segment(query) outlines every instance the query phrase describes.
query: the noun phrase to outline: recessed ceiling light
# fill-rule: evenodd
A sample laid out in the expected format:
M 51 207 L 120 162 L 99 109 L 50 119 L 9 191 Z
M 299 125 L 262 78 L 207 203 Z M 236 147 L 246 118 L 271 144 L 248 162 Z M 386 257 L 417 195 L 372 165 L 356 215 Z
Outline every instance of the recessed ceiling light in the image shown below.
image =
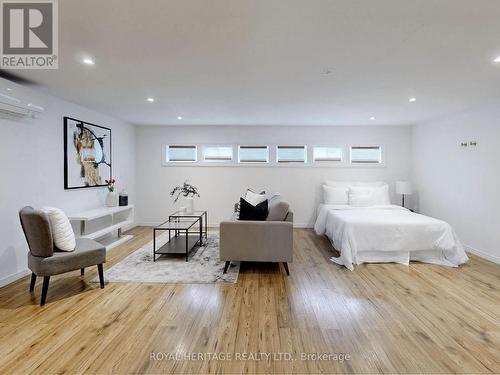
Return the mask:
M 150 102 L 154 102 L 156 100 L 154 98 L 150 97 L 146 99 L 148 100 L 146 101 Z
M 370 116 L 370 120 L 373 121 L 376 119 L 376 118 L 372 116 L 371 118 Z
M 409 97 L 409 102 L 416 102 L 417 99 L 415 97 L 411 97 L 410 99 Z
M 500 56 L 498 56 L 498 57 L 494 59 L 494 63 L 500 63 Z
M 84 64 L 91 65 L 95 65 L 95 63 L 93 59 L 89 58 L 85 58 L 82 60 Z
M 182 120 L 184 118 L 182 116 L 178 116 L 177 118 L 178 120 Z

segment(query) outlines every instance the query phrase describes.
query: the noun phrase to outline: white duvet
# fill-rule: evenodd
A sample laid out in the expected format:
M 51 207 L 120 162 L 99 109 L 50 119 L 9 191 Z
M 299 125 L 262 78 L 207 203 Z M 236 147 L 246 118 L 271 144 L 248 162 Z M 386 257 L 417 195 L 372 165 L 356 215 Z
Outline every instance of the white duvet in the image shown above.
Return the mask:
M 344 205 L 329 205 L 321 204 L 318 211 L 318 217 L 315 224 L 315 230 L 317 234 L 322 235 L 326 234 L 334 247 L 341 253 L 339 258 L 332 257 L 331 260 L 352 270 L 354 264 L 385 262 L 396 262 L 408 265 L 410 260 L 456 267 L 461 264 L 467 262 L 468 258 L 454 231 L 448 223 L 434 218 L 414 213 L 400 206 L 390 205 L 366 207 L 355 207 Z

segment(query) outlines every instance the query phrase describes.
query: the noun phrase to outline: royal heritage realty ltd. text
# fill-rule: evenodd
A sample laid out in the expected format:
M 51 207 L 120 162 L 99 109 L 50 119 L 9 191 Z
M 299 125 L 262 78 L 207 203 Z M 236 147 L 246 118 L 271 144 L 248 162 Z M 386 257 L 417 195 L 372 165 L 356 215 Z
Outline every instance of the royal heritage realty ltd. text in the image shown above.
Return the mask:
M 150 361 L 331 361 L 342 362 L 351 360 L 351 355 L 348 353 L 300 353 L 278 352 L 237 352 L 233 353 L 225 352 L 193 352 L 185 353 L 163 352 L 150 352 L 149 357 Z

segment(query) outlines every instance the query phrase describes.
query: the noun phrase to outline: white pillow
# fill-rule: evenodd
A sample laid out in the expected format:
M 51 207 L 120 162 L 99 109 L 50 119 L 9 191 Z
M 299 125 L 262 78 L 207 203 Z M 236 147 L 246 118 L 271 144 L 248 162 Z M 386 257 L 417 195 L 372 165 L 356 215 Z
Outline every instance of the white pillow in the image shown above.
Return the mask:
M 388 189 L 388 185 L 384 185 L 379 187 L 367 186 L 349 187 L 349 204 L 353 206 L 363 207 L 377 205 L 386 205 L 390 204 L 390 199 Z
M 335 187 L 323 185 L 323 195 L 324 199 L 323 200 L 325 204 L 342 205 L 348 204 L 348 187 Z
M 376 205 L 390 205 L 389 187 L 386 183 L 385 185 L 378 187 L 374 187 L 372 190 L 372 194 L 373 204 Z
M 261 194 L 255 193 L 252 191 L 248 189 L 246 193 L 245 198 L 246 201 L 254 206 L 256 206 L 266 200 L 267 198 L 266 194 Z
M 281 194 L 279 192 L 276 192 L 272 193 L 266 194 L 266 197 L 268 201 L 268 206 L 270 206 L 272 202 L 276 199 L 280 199 L 281 198 Z
M 52 231 L 55 246 L 62 251 L 74 251 L 76 246 L 76 241 L 74 233 L 71 225 L 69 220 L 63 211 L 57 208 L 51 207 L 43 207 L 41 210 L 47 214 L 48 216 Z
M 368 207 L 373 205 L 372 202 L 372 194 L 370 193 L 352 193 L 354 194 L 349 193 L 349 205 L 355 207 Z

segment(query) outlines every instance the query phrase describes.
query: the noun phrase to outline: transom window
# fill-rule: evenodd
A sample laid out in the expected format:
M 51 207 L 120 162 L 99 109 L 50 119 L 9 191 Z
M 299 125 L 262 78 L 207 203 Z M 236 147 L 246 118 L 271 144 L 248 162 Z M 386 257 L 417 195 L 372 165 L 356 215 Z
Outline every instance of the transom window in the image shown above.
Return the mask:
M 314 162 L 341 162 L 343 159 L 343 148 L 339 147 L 318 146 L 313 148 L 313 158 Z
M 269 150 L 268 146 L 238 146 L 238 162 L 243 163 L 269 163 Z
M 246 165 L 250 166 L 273 167 L 285 166 L 296 167 L 343 167 L 359 165 L 378 167 L 385 167 L 386 156 L 383 147 L 376 145 L 366 146 L 362 145 L 350 146 L 346 145 L 334 146 L 293 145 L 271 143 L 266 145 L 240 145 L 228 143 L 216 144 L 201 144 L 183 144 L 163 145 L 163 165 L 177 167 L 187 163 L 191 166 L 208 166 L 213 167 L 218 166 L 233 167 Z M 313 148 L 309 154 L 309 147 Z
M 166 162 L 197 162 L 197 145 L 168 145 L 166 148 Z
M 350 159 L 351 163 L 356 164 L 380 164 L 382 161 L 382 150 L 380 146 L 351 146 L 350 151 Z
M 277 150 L 276 159 L 278 163 L 291 163 L 295 162 L 304 163 L 307 161 L 307 153 L 306 146 L 277 146 Z
M 207 162 L 229 162 L 233 160 L 233 146 L 205 146 L 203 149 L 203 160 Z

